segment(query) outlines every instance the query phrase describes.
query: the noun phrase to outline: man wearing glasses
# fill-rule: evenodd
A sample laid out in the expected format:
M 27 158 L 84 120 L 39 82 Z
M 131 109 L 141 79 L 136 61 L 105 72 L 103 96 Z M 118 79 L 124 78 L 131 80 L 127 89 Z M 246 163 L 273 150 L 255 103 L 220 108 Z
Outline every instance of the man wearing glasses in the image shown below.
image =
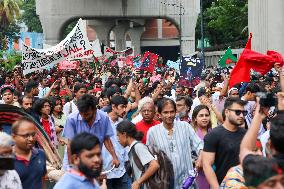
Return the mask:
M 244 124 L 244 120 L 247 112 L 244 108 L 247 102 L 235 97 L 230 97 L 225 100 L 223 114 L 223 118 L 225 118 L 224 124 L 215 128 L 209 133 L 205 136 L 204 141 L 204 148 L 202 156 L 203 168 L 206 178 L 210 185 L 212 189 L 218 189 L 220 184 L 227 172 L 230 168 L 239 164 L 239 160 L 240 144 L 244 135 L 245 135 L 246 129 L 239 127 Z M 216 167 L 214 172 L 213 165 Z
M 44 180 L 43 178 L 46 174 L 46 157 L 43 151 L 33 148 L 36 140 L 36 127 L 32 120 L 28 119 L 29 118 L 22 117 L 12 125 L 12 135 L 15 145 L 14 149 L 16 157 L 15 164 L 15 169 L 18 173 L 20 177 L 22 183 L 23 189 L 37 189 L 44 188 Z

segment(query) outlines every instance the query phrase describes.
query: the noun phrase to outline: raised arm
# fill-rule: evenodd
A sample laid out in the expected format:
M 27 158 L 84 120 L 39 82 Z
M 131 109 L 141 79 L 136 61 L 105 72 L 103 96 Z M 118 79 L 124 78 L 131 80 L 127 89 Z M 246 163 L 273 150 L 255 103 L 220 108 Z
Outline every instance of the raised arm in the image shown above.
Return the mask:
M 258 134 L 262 121 L 265 117 L 265 113 L 263 113 L 268 111 L 268 110 L 260 107 L 259 100 L 258 98 L 257 98 L 255 114 L 252 121 L 251 126 L 246 133 L 241 143 L 240 148 L 240 160 L 241 164 L 243 160 L 248 154 L 254 154 L 253 150 L 255 147 L 256 142 L 257 140 Z

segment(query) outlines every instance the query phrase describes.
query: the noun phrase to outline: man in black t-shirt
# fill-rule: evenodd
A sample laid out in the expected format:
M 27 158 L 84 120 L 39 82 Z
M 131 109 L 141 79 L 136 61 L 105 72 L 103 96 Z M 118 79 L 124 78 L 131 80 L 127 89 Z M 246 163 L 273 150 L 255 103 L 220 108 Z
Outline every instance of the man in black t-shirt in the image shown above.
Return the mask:
M 204 141 L 204 147 L 202 156 L 203 160 L 203 169 L 207 179 L 212 189 L 219 189 L 219 184 L 221 183 L 227 172 L 230 168 L 239 164 L 239 154 L 240 144 L 245 133 L 245 129 L 238 127 L 244 124 L 244 118 L 247 113 L 247 111 L 243 109 L 246 103 L 239 98 L 230 97 L 226 99 L 224 106 L 223 115 L 225 120 L 222 126 L 218 126 L 205 136 Z M 213 169 L 213 164 L 216 168 L 215 172 Z

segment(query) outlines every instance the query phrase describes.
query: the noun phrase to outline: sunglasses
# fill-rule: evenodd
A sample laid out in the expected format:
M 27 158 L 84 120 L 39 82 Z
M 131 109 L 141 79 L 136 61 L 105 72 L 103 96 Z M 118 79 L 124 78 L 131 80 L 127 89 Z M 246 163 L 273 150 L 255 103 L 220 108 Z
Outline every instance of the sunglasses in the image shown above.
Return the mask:
M 246 116 L 248 113 L 248 111 L 244 110 L 239 110 L 229 109 L 227 110 L 234 111 L 237 116 L 240 116 L 238 115 L 243 114 L 243 116 Z

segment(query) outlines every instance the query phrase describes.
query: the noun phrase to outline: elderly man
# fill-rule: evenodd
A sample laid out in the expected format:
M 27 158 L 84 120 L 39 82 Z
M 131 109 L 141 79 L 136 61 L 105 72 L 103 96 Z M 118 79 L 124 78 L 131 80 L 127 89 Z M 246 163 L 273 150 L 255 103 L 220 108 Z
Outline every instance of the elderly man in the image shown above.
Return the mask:
M 156 111 L 155 110 L 155 106 L 153 101 L 152 98 L 148 97 L 144 97 L 139 103 L 140 112 L 141 114 L 143 119 L 137 123 L 136 124 L 136 129 L 139 131 L 143 132 L 144 136 L 142 140 L 142 143 L 146 144 L 146 138 L 148 130 L 153 126 L 158 124 L 161 122 L 154 120 L 154 119 Z
M 0 188 L 5 188 L 22 189 L 22 186 L 20 178 L 18 174 L 14 169 L 14 158 L 12 152 L 12 143 L 13 145 L 12 137 L 6 133 L 2 132 L 0 132 Z

